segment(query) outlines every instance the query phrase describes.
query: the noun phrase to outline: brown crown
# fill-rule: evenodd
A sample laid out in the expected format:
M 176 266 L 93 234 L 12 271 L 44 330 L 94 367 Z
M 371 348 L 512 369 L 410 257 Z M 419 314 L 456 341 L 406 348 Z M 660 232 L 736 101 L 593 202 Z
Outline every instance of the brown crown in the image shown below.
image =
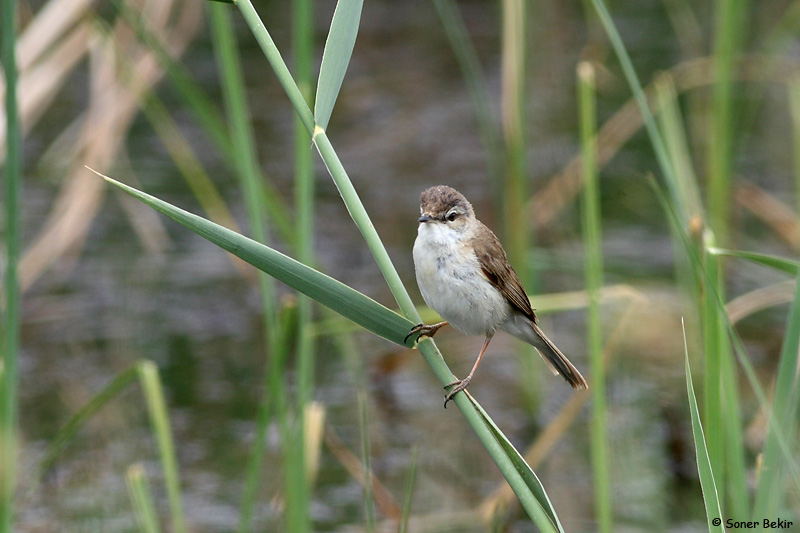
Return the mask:
M 461 193 L 451 187 L 443 185 L 439 185 L 426 189 L 421 193 L 420 202 L 423 213 L 429 214 L 434 216 L 439 215 L 443 215 L 455 206 L 459 206 L 467 213 L 474 215 L 473 209 L 471 205 Z

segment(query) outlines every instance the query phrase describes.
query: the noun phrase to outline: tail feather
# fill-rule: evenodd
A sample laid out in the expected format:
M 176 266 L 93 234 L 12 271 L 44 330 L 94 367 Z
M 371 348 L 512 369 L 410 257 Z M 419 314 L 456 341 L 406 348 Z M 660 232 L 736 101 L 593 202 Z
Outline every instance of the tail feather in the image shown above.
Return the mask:
M 527 318 L 520 315 L 508 321 L 501 327 L 509 333 L 534 346 L 554 374 L 559 374 L 575 389 L 587 389 L 589 385 L 577 369 L 544 333 L 537 324 Z

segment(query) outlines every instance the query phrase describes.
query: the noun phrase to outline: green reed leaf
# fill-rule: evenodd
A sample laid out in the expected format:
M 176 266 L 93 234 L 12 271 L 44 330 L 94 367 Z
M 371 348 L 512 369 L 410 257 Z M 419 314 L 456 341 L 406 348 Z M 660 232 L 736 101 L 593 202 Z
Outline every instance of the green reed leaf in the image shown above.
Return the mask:
M 352 288 L 271 248 L 214 223 L 98 173 L 110 183 L 213 243 L 302 293 L 317 301 L 379 336 L 400 345 L 413 346 L 414 338 L 404 340 L 414 323 Z
M 314 117 L 316 122 L 323 130 L 327 129 L 330 117 L 341 87 L 353 50 L 358 30 L 362 10 L 363 0 L 340 0 L 335 10 L 323 54 L 317 88 Z
M 719 520 L 723 519 L 716 485 L 707 448 L 691 374 L 689 362 L 688 347 L 684 328 L 685 369 L 688 395 L 692 425 L 693 436 L 695 444 L 697 463 L 703 497 L 706 509 L 709 531 L 717 531 L 724 532 L 724 528 L 715 519 Z

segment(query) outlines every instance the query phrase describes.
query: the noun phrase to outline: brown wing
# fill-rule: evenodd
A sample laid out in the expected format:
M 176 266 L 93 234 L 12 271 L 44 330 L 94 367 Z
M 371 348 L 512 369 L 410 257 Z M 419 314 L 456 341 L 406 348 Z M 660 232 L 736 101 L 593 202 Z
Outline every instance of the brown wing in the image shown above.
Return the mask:
M 490 282 L 503 294 L 510 304 L 536 323 L 537 319 L 533 309 L 518 276 L 509 263 L 505 252 L 495 234 L 487 227 L 479 222 L 481 227 L 472 243 L 479 263 L 484 274 Z

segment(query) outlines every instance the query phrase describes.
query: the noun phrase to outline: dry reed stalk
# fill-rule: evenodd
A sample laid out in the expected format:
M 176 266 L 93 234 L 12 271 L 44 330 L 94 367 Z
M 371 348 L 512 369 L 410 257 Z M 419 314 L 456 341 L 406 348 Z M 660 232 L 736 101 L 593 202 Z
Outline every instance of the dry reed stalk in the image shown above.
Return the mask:
M 576 155 L 529 200 L 526 212 L 530 213 L 532 223 L 537 229 L 546 226 L 579 194 L 582 186 L 581 175 L 583 162 L 580 155 Z M 643 121 L 633 98 L 630 98 L 597 132 L 598 168 L 604 167 L 619 151 L 629 139 L 643 127 Z M 800 72 L 800 63 L 789 58 L 766 57 L 757 55 L 746 55 L 741 57 L 735 69 L 738 81 L 787 83 Z M 714 84 L 713 58 L 705 57 L 681 63 L 664 72 L 661 76 L 672 76 L 677 94 Z M 658 114 L 656 91 L 657 79 L 643 89 L 653 114 Z
M 524 459 L 535 470 L 546 458 L 576 418 L 591 396 L 586 390 L 572 396 L 524 453 Z M 647 299 L 639 291 L 630 291 L 628 304 L 607 342 L 603 354 L 604 362 L 607 367 L 624 339 L 630 322 Z M 478 506 L 478 514 L 484 524 L 491 524 L 493 516 L 500 509 L 506 508 L 515 501 L 515 496 L 507 483 L 502 483 Z
M 127 50 L 128 57 L 132 57 L 134 87 L 128 88 L 119 80 L 111 44 L 104 44 L 99 33 L 90 44 L 90 101 L 73 151 L 76 155 L 45 223 L 21 262 L 21 286 L 24 291 L 45 271 L 58 260 L 77 252 L 86 237 L 90 225 L 100 206 L 104 188 L 103 182 L 85 170 L 84 165 L 106 171 L 119 155 L 128 129 L 139 111 L 138 98 L 140 93 L 153 87 L 164 74 L 153 54 L 146 46 L 138 43 L 124 22 L 118 21 L 111 33 L 111 39 Z M 203 5 L 191 4 L 177 6 L 177 19 L 172 26 L 165 25 L 168 18 L 163 12 L 166 3 L 172 9 L 176 3 L 162 2 L 155 14 L 164 22 L 153 30 L 166 37 L 168 51 L 176 56 L 183 52 L 200 26 Z M 151 3 L 143 8 L 145 16 L 149 15 Z
M 325 424 L 324 441 L 330 451 L 354 479 L 363 486 L 365 482 L 364 474 L 361 461 L 356 454 L 349 450 L 334 431 L 331 425 Z M 399 521 L 401 514 L 400 508 L 391 494 L 373 473 L 371 477 L 371 484 L 373 497 L 376 505 L 381 511 L 383 515 L 394 521 Z
M 794 210 L 760 187 L 750 182 L 744 182 L 739 185 L 735 193 L 735 198 L 738 204 L 747 209 L 771 229 L 775 234 L 795 251 L 800 250 L 800 222 Z

